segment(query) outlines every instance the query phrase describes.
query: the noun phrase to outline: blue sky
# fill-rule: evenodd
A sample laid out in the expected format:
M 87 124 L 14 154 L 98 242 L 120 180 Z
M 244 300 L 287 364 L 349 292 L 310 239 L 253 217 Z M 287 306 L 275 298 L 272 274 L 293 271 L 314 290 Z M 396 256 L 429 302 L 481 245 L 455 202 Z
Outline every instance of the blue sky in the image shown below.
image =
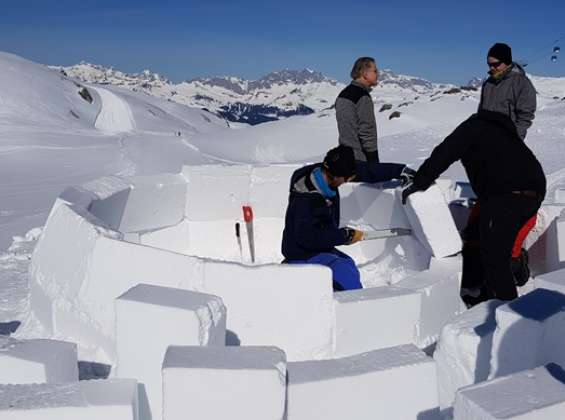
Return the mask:
M 116 68 L 128 72 L 138 72 L 147 68 L 160 73 L 175 81 L 210 75 L 233 75 L 253 79 L 273 70 L 285 68 L 312 68 L 342 81 L 347 81 L 350 67 L 355 58 L 362 55 L 375 56 L 380 67 L 390 68 L 396 72 L 420 76 L 439 82 L 466 83 L 472 76 L 485 74 L 486 52 L 492 43 L 502 41 L 512 45 L 515 59 L 530 60 L 529 73 L 565 77 L 565 1 L 551 0 L 501 2 L 491 1 L 458 2 L 454 1 L 358 1 L 354 3 L 327 1 L 245 1 L 186 1 L 30 0 L 6 1 L 0 9 L 0 50 L 12 52 L 41 63 L 71 65 L 83 60 Z M 564 50 L 557 64 L 550 62 L 552 41 L 561 37 L 560 45 Z

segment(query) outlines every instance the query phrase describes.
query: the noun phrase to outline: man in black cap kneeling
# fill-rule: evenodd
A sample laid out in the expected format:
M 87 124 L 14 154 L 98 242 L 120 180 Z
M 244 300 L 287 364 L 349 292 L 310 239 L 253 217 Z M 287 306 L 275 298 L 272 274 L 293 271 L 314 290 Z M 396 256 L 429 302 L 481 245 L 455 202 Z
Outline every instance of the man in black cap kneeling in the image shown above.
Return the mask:
M 334 290 L 349 290 L 362 288 L 359 272 L 352 258 L 335 248 L 336 246 L 353 244 L 363 239 L 363 232 L 348 227 L 340 228 L 340 200 L 338 187 L 346 182 L 351 181 L 355 176 L 355 160 L 352 148 L 341 145 L 327 152 L 323 162 L 306 166 L 295 171 L 291 178 L 289 200 L 285 218 L 285 225 L 282 241 L 282 252 L 286 263 L 305 264 L 319 264 L 327 266 L 332 270 Z

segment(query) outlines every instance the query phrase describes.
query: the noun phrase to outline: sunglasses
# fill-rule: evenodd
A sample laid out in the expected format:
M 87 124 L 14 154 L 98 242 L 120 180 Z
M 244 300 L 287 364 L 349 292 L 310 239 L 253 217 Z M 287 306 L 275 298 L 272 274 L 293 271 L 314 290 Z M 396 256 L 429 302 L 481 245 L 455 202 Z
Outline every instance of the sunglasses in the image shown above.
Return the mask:
M 495 62 L 487 62 L 487 66 L 490 68 L 498 68 L 502 63 L 501 61 L 497 61 Z

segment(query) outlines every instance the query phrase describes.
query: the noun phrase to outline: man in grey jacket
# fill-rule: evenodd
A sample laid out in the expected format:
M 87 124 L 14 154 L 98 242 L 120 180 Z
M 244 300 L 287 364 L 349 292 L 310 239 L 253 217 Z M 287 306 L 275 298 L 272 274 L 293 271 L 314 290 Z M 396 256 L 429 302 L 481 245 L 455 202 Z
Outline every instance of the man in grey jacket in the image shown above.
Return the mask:
M 528 129 L 532 124 L 536 109 L 536 92 L 534 87 L 519 64 L 513 62 L 511 48 L 506 44 L 496 42 L 490 49 L 487 55 L 487 63 L 490 77 L 483 83 L 480 103 L 478 109 L 502 113 L 510 117 L 514 123 L 519 137 L 524 141 Z
M 356 181 L 363 182 L 378 182 L 409 177 L 413 171 L 402 164 L 392 163 L 380 163 L 377 146 L 377 130 L 373 102 L 370 94 L 371 88 L 377 85 L 378 77 L 378 71 L 373 57 L 361 57 L 356 60 L 350 73 L 352 81 L 346 88 L 342 90 L 335 102 L 336 116 L 339 135 L 339 144 L 353 148 L 356 165 Z

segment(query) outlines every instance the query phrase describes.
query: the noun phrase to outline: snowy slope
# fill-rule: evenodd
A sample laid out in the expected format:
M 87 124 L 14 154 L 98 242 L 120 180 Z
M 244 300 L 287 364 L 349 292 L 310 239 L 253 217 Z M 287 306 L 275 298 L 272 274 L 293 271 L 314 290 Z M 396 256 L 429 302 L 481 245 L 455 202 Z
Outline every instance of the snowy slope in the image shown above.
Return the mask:
M 118 88 L 94 87 L 77 83 L 52 70 L 11 54 L 0 52 L 0 249 L 4 249 L 10 244 L 12 236 L 25 232 L 33 227 L 42 225 L 55 197 L 68 185 L 80 183 L 108 174 L 134 174 L 178 171 L 183 164 L 211 161 L 185 143 L 186 136 L 226 127 L 226 122 L 210 113 L 129 91 L 121 92 Z M 88 90 L 92 103 L 78 94 L 84 87 Z

